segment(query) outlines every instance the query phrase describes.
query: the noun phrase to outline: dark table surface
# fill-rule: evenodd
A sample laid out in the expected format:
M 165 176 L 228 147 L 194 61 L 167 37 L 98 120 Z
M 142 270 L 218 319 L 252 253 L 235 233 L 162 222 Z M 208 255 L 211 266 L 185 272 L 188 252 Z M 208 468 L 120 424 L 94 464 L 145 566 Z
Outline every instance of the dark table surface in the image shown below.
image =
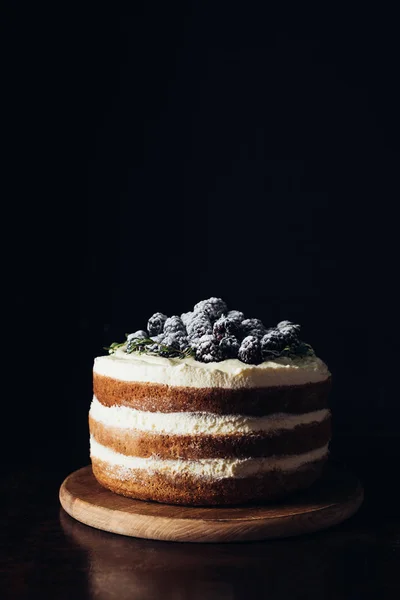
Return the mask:
M 59 507 L 58 488 L 68 472 L 62 468 L 14 470 L 3 478 L 5 507 L 1 513 L 1 598 L 17 600 L 30 598 L 73 599 L 194 599 L 199 600 L 256 598 L 281 599 L 348 599 L 370 598 L 382 600 L 400 598 L 400 537 L 399 496 L 396 479 L 399 475 L 398 460 L 371 454 L 368 461 L 365 456 L 353 459 L 350 466 L 360 476 L 365 488 L 365 501 L 356 515 L 340 525 L 324 531 L 295 538 L 238 544 L 186 544 L 135 539 L 95 530 L 72 519 Z

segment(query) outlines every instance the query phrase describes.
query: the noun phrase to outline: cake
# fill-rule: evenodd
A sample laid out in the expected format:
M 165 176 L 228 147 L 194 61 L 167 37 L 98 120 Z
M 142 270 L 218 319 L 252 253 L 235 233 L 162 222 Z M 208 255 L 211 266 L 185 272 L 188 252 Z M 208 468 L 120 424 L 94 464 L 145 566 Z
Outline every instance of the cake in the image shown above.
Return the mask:
M 320 475 L 328 457 L 331 432 L 331 419 L 328 404 L 331 376 L 326 364 L 316 356 L 311 347 L 299 340 L 299 327 L 287 321 L 268 329 L 258 319 L 246 319 L 237 311 L 228 311 L 224 302 L 218 311 L 206 311 L 200 302 L 191 313 L 173 317 L 175 331 L 169 331 L 167 317 L 149 319 L 148 328 L 130 335 L 125 342 L 111 345 L 108 355 L 95 357 L 93 369 L 93 398 L 89 413 L 90 449 L 93 474 L 101 485 L 118 494 L 138 499 L 185 505 L 228 505 L 275 500 L 311 485 Z M 214 307 L 220 299 L 212 298 L 202 302 Z M 204 333 L 204 322 L 210 332 Z

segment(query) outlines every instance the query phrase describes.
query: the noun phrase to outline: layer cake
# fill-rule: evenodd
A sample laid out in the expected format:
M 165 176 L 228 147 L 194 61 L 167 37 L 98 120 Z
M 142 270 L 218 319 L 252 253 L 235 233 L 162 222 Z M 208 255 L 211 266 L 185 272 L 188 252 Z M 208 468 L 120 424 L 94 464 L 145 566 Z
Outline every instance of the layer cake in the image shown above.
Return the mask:
M 176 504 L 199 505 L 224 505 L 244 503 L 251 501 L 271 501 L 312 484 L 319 476 L 327 459 L 331 430 L 331 421 L 328 400 L 331 378 L 328 368 L 314 353 L 304 356 L 270 356 L 258 364 L 247 364 L 238 358 L 232 358 L 203 362 L 194 356 L 163 356 L 154 353 L 138 352 L 127 353 L 126 346 L 121 345 L 109 355 L 95 358 L 93 370 L 93 398 L 89 415 L 91 457 L 93 472 L 100 484 L 116 493 L 133 498 Z

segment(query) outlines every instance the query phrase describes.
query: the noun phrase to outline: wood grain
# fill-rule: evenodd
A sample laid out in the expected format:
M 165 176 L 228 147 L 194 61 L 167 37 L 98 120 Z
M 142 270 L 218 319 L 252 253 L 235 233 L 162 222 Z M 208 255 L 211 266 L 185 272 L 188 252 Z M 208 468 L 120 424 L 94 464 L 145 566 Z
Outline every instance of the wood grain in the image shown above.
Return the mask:
M 184 507 L 134 500 L 119 496 L 100 486 L 92 474 L 91 466 L 87 466 L 72 473 L 62 483 L 59 494 L 61 505 L 68 514 L 80 522 L 98 529 L 128 536 L 158 540 L 196 542 L 231 542 L 257 540 L 292 536 L 324 529 L 344 521 L 356 512 L 363 500 L 363 489 L 357 478 L 350 473 L 328 466 L 320 480 L 308 490 L 289 498 L 284 502 L 271 505 L 250 505 L 226 508 Z

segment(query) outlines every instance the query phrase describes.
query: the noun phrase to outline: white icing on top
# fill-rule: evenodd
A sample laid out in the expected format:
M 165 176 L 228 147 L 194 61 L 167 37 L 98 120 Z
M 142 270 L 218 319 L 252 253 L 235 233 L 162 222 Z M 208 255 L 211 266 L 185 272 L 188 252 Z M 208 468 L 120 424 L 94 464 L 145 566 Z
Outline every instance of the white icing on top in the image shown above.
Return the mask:
M 206 434 L 210 435 L 261 432 L 269 432 L 294 429 L 295 426 L 321 422 L 328 417 L 330 413 L 329 409 L 324 409 L 298 415 L 294 414 L 280 413 L 259 417 L 254 417 L 238 415 L 219 415 L 211 413 L 201 412 L 196 413 L 190 412 L 165 413 L 140 411 L 126 406 L 104 406 L 94 396 L 89 413 L 94 420 L 107 426 L 158 434 L 181 435 Z
M 231 359 L 220 362 L 206 363 L 199 362 L 192 358 L 167 358 L 146 354 L 133 353 L 129 355 L 119 348 L 115 354 L 95 358 L 93 370 L 97 374 L 128 382 L 146 382 L 176 386 L 200 388 L 249 388 L 288 385 L 298 385 L 326 380 L 330 374 L 326 364 L 316 356 L 292 359 L 283 357 L 272 361 L 264 362 L 258 365 L 248 365 L 236 359 Z
M 316 449 L 299 455 L 281 456 L 274 456 L 266 458 L 254 458 L 238 459 L 234 458 L 224 459 L 215 459 L 184 460 L 160 459 L 155 457 L 145 458 L 124 455 L 116 452 L 107 447 L 100 444 L 91 435 L 90 442 L 90 456 L 99 459 L 111 466 L 119 469 L 118 476 L 122 478 L 131 479 L 135 477 L 133 470 L 144 470 L 149 473 L 160 472 L 172 476 L 185 474 L 208 478 L 219 479 L 231 477 L 240 478 L 259 475 L 274 470 L 285 471 L 293 471 L 308 463 L 324 458 L 328 452 L 328 444 Z

